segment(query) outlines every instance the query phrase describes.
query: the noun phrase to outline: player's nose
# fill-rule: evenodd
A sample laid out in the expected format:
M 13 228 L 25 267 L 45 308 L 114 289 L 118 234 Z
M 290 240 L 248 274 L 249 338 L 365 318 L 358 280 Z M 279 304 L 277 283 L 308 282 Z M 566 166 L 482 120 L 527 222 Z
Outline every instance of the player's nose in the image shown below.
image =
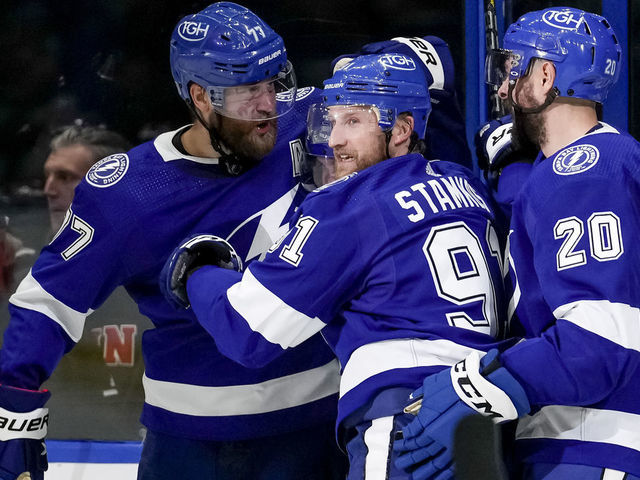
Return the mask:
M 508 96 L 509 85 L 509 81 L 508 78 L 503 81 L 498 90 L 498 94 L 499 96 L 502 100 L 506 100 Z
M 334 126 L 331 131 L 328 145 L 332 149 L 345 144 L 346 140 L 344 135 L 342 132 L 340 127 Z

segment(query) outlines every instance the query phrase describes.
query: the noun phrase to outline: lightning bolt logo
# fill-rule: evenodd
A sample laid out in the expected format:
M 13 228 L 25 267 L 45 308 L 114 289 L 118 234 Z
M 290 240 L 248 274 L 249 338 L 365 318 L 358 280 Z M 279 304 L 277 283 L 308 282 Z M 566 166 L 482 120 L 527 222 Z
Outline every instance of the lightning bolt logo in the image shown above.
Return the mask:
M 98 162 L 87 172 L 86 181 L 93 186 L 99 188 L 104 188 L 112 186 L 122 179 L 126 173 L 129 167 L 129 158 L 127 154 L 114 154 L 103 159 Z

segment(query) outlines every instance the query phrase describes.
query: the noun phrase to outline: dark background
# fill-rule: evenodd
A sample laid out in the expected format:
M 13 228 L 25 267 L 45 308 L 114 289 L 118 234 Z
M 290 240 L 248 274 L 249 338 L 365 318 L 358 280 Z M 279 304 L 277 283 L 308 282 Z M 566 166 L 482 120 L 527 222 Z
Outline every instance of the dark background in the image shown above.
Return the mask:
M 174 87 L 169 68 L 168 45 L 172 29 L 182 16 L 202 9 L 211 2 L 122 0 L 62 1 L 12 0 L 4 6 L 0 26 L 3 66 L 0 81 L 0 171 L 6 187 L 23 183 L 39 177 L 46 150 L 43 137 L 54 127 L 81 118 L 93 123 L 102 123 L 123 133 L 134 143 L 148 139 L 160 130 L 189 122 L 188 114 Z M 331 74 L 328 63 L 337 55 L 354 51 L 367 42 L 402 36 L 434 34 L 445 38 L 462 63 L 464 43 L 464 2 L 460 0 L 436 1 L 396 0 L 378 1 L 254 1 L 241 2 L 260 16 L 283 37 L 298 77 L 299 86 L 318 85 Z M 460 89 L 464 78 L 461 74 L 458 79 Z
M 37 190 L 41 183 L 41 171 L 51 130 L 80 118 L 90 123 L 102 123 L 123 133 L 134 144 L 151 138 L 159 131 L 188 122 L 188 114 L 174 88 L 168 63 L 168 43 L 173 27 L 182 16 L 202 10 L 210 1 L 89 0 L 5 0 L 0 15 L 0 158 L 0 187 L 5 194 L 26 183 Z M 295 0 L 265 1 L 247 0 L 242 3 L 260 16 L 283 36 L 301 85 L 318 85 L 330 75 L 329 62 L 337 55 L 357 50 L 364 43 L 400 36 L 438 35 L 450 44 L 457 71 L 456 84 L 460 100 L 464 100 L 465 0 L 327 0 L 323 1 Z M 575 6 L 600 13 L 601 0 L 559 1 L 514 0 L 505 2 L 507 21 L 525 12 L 555 5 Z M 640 0 L 629 0 L 629 37 L 632 80 L 638 73 Z M 639 136 L 638 94 L 631 88 L 629 131 Z

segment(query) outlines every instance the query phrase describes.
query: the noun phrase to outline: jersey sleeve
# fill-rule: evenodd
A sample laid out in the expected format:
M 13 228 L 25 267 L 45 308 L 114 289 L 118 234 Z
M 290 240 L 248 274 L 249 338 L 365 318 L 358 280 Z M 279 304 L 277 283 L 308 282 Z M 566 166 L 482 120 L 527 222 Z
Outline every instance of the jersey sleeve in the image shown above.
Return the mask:
M 517 278 L 536 276 L 540 291 L 531 295 L 524 284 L 520 302 L 546 303 L 555 320 L 550 326 L 509 350 L 503 357 L 504 364 L 524 385 L 531 403 L 540 406 L 553 404 L 566 405 L 588 405 L 601 401 L 630 378 L 640 363 L 640 296 L 637 287 L 640 281 L 640 258 L 634 247 L 640 240 L 640 227 L 634 198 L 638 198 L 634 182 L 623 179 L 612 182 L 601 176 L 581 173 L 559 181 L 548 175 L 545 188 L 535 189 L 542 194 L 534 194 L 528 188 L 514 207 L 514 231 L 527 232 L 516 239 L 523 251 L 532 253 L 534 272 L 518 269 Z M 537 314 L 540 321 L 546 315 L 541 309 Z M 616 175 L 610 170 L 606 175 Z
M 49 377 L 63 355 L 72 349 L 82 335 L 86 317 L 105 300 L 112 291 L 121 283 L 126 273 L 123 262 L 127 255 L 127 225 L 114 225 L 97 206 L 99 200 L 93 196 L 91 187 L 84 185 L 77 189 L 74 203 L 67 213 L 63 225 L 50 244 L 45 247 L 29 273 L 21 283 L 11 298 L 9 307 L 11 318 L 4 336 L 2 349 L 0 353 L 0 382 L 23 388 L 36 389 Z
M 213 337 L 222 353 L 248 367 L 262 366 L 288 349 L 297 346 L 318 332 L 335 317 L 344 303 L 364 287 L 367 246 L 363 244 L 363 231 L 373 232 L 370 221 L 361 218 L 354 212 L 343 211 L 330 195 L 318 195 L 305 201 L 297 218 L 291 222 L 293 226 L 286 236 L 273 246 L 263 261 L 251 263 L 242 276 L 235 277 L 234 273 L 211 267 L 200 269 L 193 274 L 188 283 L 188 295 L 198 320 Z

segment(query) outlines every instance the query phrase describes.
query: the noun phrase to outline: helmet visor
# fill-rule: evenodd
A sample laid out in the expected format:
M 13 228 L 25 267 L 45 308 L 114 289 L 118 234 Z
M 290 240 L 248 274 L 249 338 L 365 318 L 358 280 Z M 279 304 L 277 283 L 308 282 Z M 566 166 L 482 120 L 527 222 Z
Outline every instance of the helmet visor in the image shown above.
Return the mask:
M 275 76 L 256 83 L 227 87 L 215 86 L 206 87 L 210 97 L 215 111 L 224 116 L 236 119 L 250 121 L 262 121 L 277 118 L 291 110 L 295 102 L 297 88 L 295 74 L 291 63 L 287 61 L 285 67 Z
M 487 84 L 499 86 L 506 80 L 518 78 L 522 76 L 524 72 L 523 60 L 524 56 L 523 52 L 515 50 L 493 49 L 487 53 L 485 64 L 485 78 Z
M 313 104 L 309 110 L 307 120 L 307 145 L 310 151 L 319 151 L 332 156 L 330 144 L 340 141 L 338 137 L 353 138 L 379 133 L 381 129 L 379 124 L 380 120 L 380 110 L 374 105 L 335 105 L 327 106 L 323 104 Z
M 336 172 L 333 147 L 350 142 L 359 143 L 366 143 L 371 141 L 375 135 L 379 135 L 383 132 L 379 124 L 380 114 L 379 108 L 373 105 L 333 105 L 315 104 L 310 107 L 307 118 L 307 129 L 306 146 L 308 157 L 308 168 L 311 172 L 314 185 L 318 187 L 336 180 Z

